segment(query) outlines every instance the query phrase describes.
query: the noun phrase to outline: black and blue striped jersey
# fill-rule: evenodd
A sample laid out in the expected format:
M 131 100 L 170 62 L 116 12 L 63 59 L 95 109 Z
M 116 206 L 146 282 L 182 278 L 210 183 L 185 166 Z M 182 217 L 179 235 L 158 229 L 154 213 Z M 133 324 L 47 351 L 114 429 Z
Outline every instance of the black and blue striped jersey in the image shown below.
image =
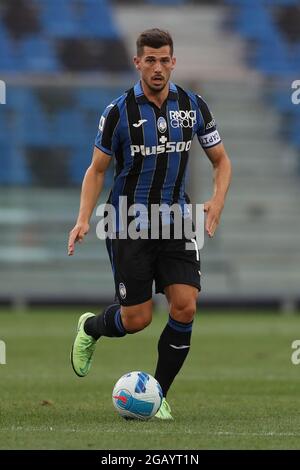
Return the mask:
M 120 196 L 127 196 L 128 205 L 135 204 L 169 204 L 177 203 L 182 207 L 188 201 L 185 189 L 186 172 L 191 144 L 196 133 L 202 148 L 208 148 L 213 147 L 221 142 L 214 118 L 203 98 L 170 82 L 168 97 L 160 109 L 144 95 L 140 81 L 135 86 L 108 105 L 100 119 L 98 132 L 94 145 L 108 155 L 115 157 L 115 175 L 110 197 L 110 202 L 117 208 Z

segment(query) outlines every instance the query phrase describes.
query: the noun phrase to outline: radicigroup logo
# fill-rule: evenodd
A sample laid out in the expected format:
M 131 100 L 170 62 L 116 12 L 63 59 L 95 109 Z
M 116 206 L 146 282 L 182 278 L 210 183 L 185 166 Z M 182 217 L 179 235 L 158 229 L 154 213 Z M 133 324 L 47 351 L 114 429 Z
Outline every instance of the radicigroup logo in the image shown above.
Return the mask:
M 0 104 L 6 104 L 6 85 L 4 81 L 2 80 L 0 80 Z

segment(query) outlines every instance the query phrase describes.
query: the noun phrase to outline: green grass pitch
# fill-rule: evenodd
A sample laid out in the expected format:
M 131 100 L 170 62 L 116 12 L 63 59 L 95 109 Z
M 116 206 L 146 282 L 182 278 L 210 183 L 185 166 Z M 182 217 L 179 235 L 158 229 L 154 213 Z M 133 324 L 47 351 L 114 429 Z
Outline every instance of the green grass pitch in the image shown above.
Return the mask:
M 163 422 L 153 419 L 147 422 L 126 421 L 118 416 L 112 405 L 111 394 L 114 383 L 124 373 L 133 370 L 143 370 L 153 374 L 155 368 L 157 340 L 166 321 L 166 314 L 156 314 L 152 324 L 142 332 L 119 339 L 104 338 L 99 341 L 91 373 L 84 379 L 75 376 L 69 362 L 69 353 L 78 317 L 82 313 L 78 308 L 72 311 L 59 309 L 20 314 L 0 311 L 0 339 L 6 342 L 6 365 L 0 365 L 1 396 L 0 415 L 0 449 L 250 449 L 300 449 L 300 367 L 291 363 L 291 341 L 300 338 L 299 317 L 260 312 L 242 313 L 199 311 L 195 322 L 191 352 L 168 397 L 175 420 L 171 422 Z

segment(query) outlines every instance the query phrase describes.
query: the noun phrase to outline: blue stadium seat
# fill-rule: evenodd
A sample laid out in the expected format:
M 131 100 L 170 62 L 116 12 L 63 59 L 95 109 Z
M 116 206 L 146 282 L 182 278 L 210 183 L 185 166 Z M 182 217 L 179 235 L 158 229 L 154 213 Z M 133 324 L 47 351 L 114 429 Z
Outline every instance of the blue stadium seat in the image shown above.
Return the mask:
M 290 87 L 290 89 L 285 89 L 281 91 L 277 91 L 271 94 L 270 99 L 271 97 L 270 104 L 271 104 L 275 106 L 277 110 L 283 113 L 287 113 L 292 114 L 297 113 L 297 106 L 296 106 L 292 103 L 291 96 L 293 91 Z
M 73 151 L 72 156 L 70 160 L 69 173 L 72 183 L 77 184 L 81 184 L 85 172 L 90 164 L 93 150 L 93 146 L 89 146 L 85 145 L 85 146 L 78 147 Z
M 105 0 L 88 0 L 84 2 L 84 6 L 83 10 L 81 14 L 81 21 L 80 36 L 84 37 L 105 38 L 105 39 L 118 38 L 119 36 L 118 32 L 115 26 L 111 10 L 109 3 Z
M 44 32 L 48 35 L 61 38 L 76 37 L 79 35 L 79 22 L 78 18 L 75 14 L 74 4 L 73 0 L 41 0 L 41 21 Z
M 54 145 L 63 145 L 75 147 L 86 143 L 86 129 L 84 120 L 82 114 L 77 110 L 73 110 L 67 109 L 57 113 L 53 118 L 53 135 Z
M 12 170 L 11 166 L 12 162 L 11 157 L 11 152 L 12 144 L 10 143 L 2 142 L 0 138 L 0 153 L 1 157 L 0 174 L 0 184 L 4 184 L 11 183 L 12 179 Z
M 17 122 L 19 138 L 23 146 L 43 146 L 52 145 L 53 141 L 53 136 L 51 132 L 51 124 L 35 96 L 29 93 L 26 99 L 26 109 L 22 109 L 17 115 Z
M 90 110 L 94 110 L 100 112 L 102 112 L 102 108 L 101 91 L 98 90 L 85 88 L 86 89 L 80 89 L 77 94 L 77 98 L 78 104 L 80 108 Z
M 55 51 L 53 45 L 50 40 L 47 40 L 38 36 L 35 36 L 24 40 L 21 44 L 21 53 L 24 58 L 24 67 L 29 71 L 36 72 L 47 72 L 56 71 L 60 69 L 60 64 L 58 59 L 55 54 Z
M 78 103 L 81 108 L 94 110 L 98 112 L 100 118 L 100 114 L 104 111 L 105 107 L 109 105 L 116 97 L 122 94 L 125 90 L 119 90 L 115 88 L 108 89 L 94 88 L 86 88 L 78 91 L 77 98 Z
M 268 11 L 259 1 L 255 8 L 253 4 L 248 4 L 241 8 L 237 14 L 235 20 L 236 29 L 241 35 L 247 39 L 253 40 L 272 41 L 274 36 L 276 35 L 276 28 Z
M 11 150 L 11 181 L 15 184 L 24 185 L 31 184 L 32 180 L 31 174 L 24 156 L 23 152 L 19 146 L 13 146 Z
M 294 145 L 299 149 L 300 149 L 300 131 L 299 133 L 300 125 L 300 114 L 297 114 L 299 115 L 295 117 L 293 121 L 291 133 L 291 138 Z
M 12 102 L 10 98 L 15 95 L 15 89 L 11 90 L 9 87 L 10 94 L 7 101 L 7 105 L 0 108 L 0 162 L 1 160 L 0 169 L 0 183 L 5 184 L 27 184 L 30 180 L 30 175 L 22 151 L 22 147 L 19 140 L 20 136 L 18 127 L 16 128 L 16 115 L 13 114 Z
M 277 41 L 272 43 L 266 42 L 261 42 L 257 48 L 254 63 L 257 68 L 264 73 L 269 75 L 284 76 L 291 76 L 297 72 L 295 65 L 290 61 L 287 49 L 283 41 Z
M 6 71 L 11 72 L 9 71 L 14 71 L 19 69 L 19 63 L 17 59 L 16 51 L 10 38 L 3 26 L 2 26 L 0 20 L 0 70 Z

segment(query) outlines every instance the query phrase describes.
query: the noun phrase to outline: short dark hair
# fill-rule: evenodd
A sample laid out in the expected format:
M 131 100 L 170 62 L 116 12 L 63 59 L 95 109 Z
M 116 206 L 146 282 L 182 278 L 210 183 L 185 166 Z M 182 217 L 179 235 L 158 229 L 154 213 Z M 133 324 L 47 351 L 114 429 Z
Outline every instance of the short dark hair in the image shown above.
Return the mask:
M 144 46 L 155 48 L 159 48 L 167 45 L 171 47 L 170 48 L 171 56 L 173 56 L 173 40 L 169 32 L 167 31 L 156 28 L 152 28 L 154 29 L 149 29 L 142 32 L 137 39 L 137 55 L 140 56 L 143 54 L 143 50 Z

